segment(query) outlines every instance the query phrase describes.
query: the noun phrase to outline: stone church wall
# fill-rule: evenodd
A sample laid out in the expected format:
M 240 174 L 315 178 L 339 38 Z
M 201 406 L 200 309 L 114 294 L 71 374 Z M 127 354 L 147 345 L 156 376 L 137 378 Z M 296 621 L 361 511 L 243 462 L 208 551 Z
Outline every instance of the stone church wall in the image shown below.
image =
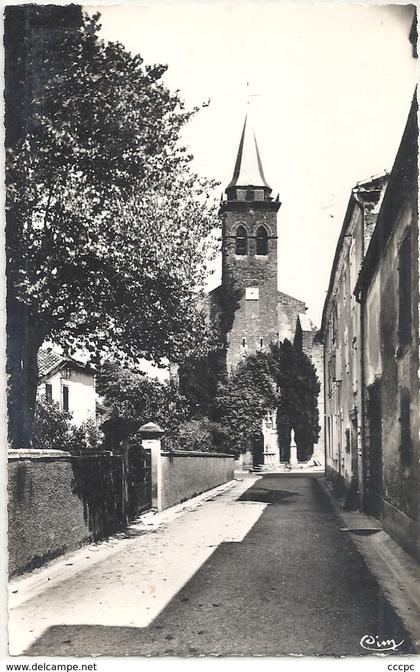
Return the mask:
M 295 336 L 296 324 L 299 313 L 304 313 L 306 310 L 306 306 L 304 302 L 297 299 L 282 292 L 278 292 L 278 318 L 277 318 L 279 337 L 280 342 L 287 339 L 293 342 Z
M 267 256 L 259 256 L 255 255 L 256 230 L 262 223 L 271 233 L 275 225 L 275 213 L 254 212 L 246 215 L 247 229 L 250 233 L 248 241 L 248 254 L 242 257 L 235 255 L 235 239 L 233 235 L 237 227 L 245 217 L 240 213 L 229 213 L 225 214 L 224 261 L 222 274 L 224 287 L 228 290 L 225 294 L 225 299 L 228 305 L 224 306 L 225 314 L 232 310 L 231 328 L 228 335 L 227 365 L 229 370 L 234 367 L 246 356 L 266 347 L 277 340 L 278 329 L 277 320 L 277 238 L 273 236 L 269 238 Z M 246 288 L 258 288 L 257 299 L 247 296 Z

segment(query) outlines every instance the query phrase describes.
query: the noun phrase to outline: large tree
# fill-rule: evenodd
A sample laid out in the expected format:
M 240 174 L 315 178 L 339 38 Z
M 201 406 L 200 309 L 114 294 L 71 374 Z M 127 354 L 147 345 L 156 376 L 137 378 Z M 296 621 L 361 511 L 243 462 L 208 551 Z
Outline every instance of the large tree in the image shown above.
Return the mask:
M 253 435 L 261 431 L 261 422 L 268 411 L 275 408 L 278 402 L 278 397 L 273 374 L 273 365 L 270 354 L 259 352 L 254 355 L 250 355 L 238 365 L 234 371 L 227 375 L 220 381 L 212 412 L 214 419 L 226 428 L 227 434 L 230 438 L 230 448 L 237 453 L 244 452 L 250 448 L 250 440 Z
M 220 380 L 210 413 L 225 428 L 233 449 L 237 452 L 244 452 L 251 448 L 251 438 L 261 433 L 261 421 L 269 411 L 277 410 L 277 425 L 282 456 L 287 460 L 289 456 L 290 434 L 294 428 L 298 450 L 298 458 L 303 461 L 309 458 L 319 435 L 319 415 L 317 403 L 320 386 L 314 366 L 302 350 L 294 346 L 286 339 L 283 343 L 273 344 L 268 352 L 261 352 L 249 356 L 231 373 Z
M 145 66 L 140 56 L 132 56 L 122 45 L 100 41 L 98 17 L 84 17 L 79 29 L 61 30 L 59 46 L 26 52 L 26 69 L 40 70 L 43 86 L 37 88 L 22 129 L 8 148 L 6 170 L 7 192 L 7 362 L 9 378 L 9 431 L 14 447 L 30 446 L 37 380 L 37 353 L 44 340 L 52 339 L 68 348 L 85 347 L 96 353 L 111 352 L 119 359 L 144 357 L 158 361 L 166 356 L 176 362 L 205 344 L 206 327 L 203 313 L 198 310 L 208 254 L 208 235 L 215 224 L 216 209 L 210 195 L 213 185 L 199 179 L 190 168 L 191 158 L 179 142 L 181 129 L 195 111 L 186 111 L 178 93 L 171 93 L 162 82 L 165 66 Z
M 186 360 L 179 369 L 178 375 L 180 391 L 189 401 L 192 416 L 199 418 L 208 417 L 212 417 L 213 412 L 214 400 L 217 394 L 218 385 L 225 371 L 225 351 L 220 347 L 213 347 L 207 354 L 200 357 L 191 357 Z
M 320 390 L 320 385 L 315 368 L 309 358 L 302 350 L 285 339 L 283 343 L 271 345 L 271 357 L 275 382 L 279 393 L 279 399 L 277 407 L 277 426 L 281 451 L 285 459 L 289 459 L 290 438 L 291 430 L 294 429 L 299 461 L 304 461 L 310 458 L 313 451 L 313 445 L 317 442 L 320 430 L 319 423 L 318 397 Z

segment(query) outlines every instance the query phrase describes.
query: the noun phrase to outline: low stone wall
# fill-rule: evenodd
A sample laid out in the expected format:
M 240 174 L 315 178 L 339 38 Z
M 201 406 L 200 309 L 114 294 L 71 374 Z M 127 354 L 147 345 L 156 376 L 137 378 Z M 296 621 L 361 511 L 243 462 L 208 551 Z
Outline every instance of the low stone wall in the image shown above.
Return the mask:
M 188 451 L 176 451 L 172 452 L 162 452 L 162 508 L 165 509 L 233 479 L 234 475 L 234 456 L 222 453 L 211 453 Z
M 124 527 L 126 523 L 124 507 L 123 474 L 122 458 L 118 455 L 103 454 L 90 456 L 72 456 L 62 451 L 12 451 L 9 455 L 8 475 L 9 561 L 10 574 L 18 574 L 35 567 L 65 552 L 73 550 L 89 541 L 103 538 Z
M 97 455 L 73 456 L 61 451 L 10 451 L 8 469 L 9 568 L 10 575 L 19 574 L 36 567 L 62 554 L 76 549 L 89 541 L 102 539 L 127 526 L 127 493 L 125 467 L 123 456 L 103 453 Z M 233 455 L 191 452 L 162 453 L 162 508 L 167 508 L 232 479 L 234 460 Z

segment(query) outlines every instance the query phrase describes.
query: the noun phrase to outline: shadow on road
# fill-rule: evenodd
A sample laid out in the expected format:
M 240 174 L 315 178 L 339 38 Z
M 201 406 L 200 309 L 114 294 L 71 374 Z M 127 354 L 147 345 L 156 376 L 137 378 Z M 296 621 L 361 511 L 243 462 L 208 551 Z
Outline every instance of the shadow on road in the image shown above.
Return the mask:
M 238 501 L 249 501 L 272 504 L 288 504 L 295 503 L 299 496 L 299 492 L 281 490 L 277 490 L 270 488 L 265 488 L 261 486 L 254 485 L 241 496 Z
M 289 506 L 267 506 L 258 520 L 242 541 L 222 543 L 196 573 L 172 599 L 147 628 L 92 625 L 56 625 L 51 627 L 26 651 L 26 655 L 92 656 L 98 655 L 119 656 L 248 656 L 321 655 L 338 656 L 370 655 L 359 644 L 365 635 L 402 642 L 396 654 L 415 654 L 415 649 L 401 621 L 388 602 L 349 537 L 343 534 L 329 502 L 314 476 L 276 474 L 265 476 L 254 484 L 239 500 L 245 507 L 257 500 L 279 505 L 287 502 Z

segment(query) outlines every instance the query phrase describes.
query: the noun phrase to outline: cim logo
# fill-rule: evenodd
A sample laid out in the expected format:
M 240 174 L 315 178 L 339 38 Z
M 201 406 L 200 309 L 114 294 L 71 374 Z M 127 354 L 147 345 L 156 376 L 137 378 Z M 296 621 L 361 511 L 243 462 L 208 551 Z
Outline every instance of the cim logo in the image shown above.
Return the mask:
M 393 651 L 397 651 L 399 647 L 403 644 L 404 640 L 402 640 L 398 643 L 396 643 L 395 639 L 380 640 L 379 636 L 368 635 L 364 635 L 360 641 L 361 647 L 368 651 L 377 652 Z

